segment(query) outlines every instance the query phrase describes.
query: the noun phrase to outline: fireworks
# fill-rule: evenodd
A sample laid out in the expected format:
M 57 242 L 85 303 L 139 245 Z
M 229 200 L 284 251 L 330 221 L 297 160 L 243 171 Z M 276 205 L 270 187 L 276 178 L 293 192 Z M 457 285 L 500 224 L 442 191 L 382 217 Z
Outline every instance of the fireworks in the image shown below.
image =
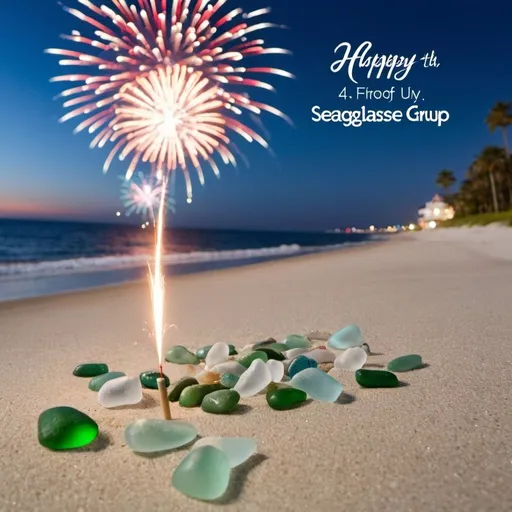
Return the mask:
M 123 204 L 126 209 L 126 215 L 130 216 L 133 212 L 144 217 L 150 217 L 154 222 L 155 218 L 154 214 L 157 210 L 164 193 L 162 180 L 157 176 L 153 174 L 147 177 L 141 171 L 134 174 L 130 180 L 127 180 L 125 176 L 119 177 L 122 181 L 121 194 L 121 199 Z M 169 194 L 166 201 L 166 209 L 170 210 L 174 210 L 174 201 L 171 195 Z
M 176 177 L 174 171 L 180 167 L 184 173 L 187 187 L 187 200 L 191 202 L 192 188 L 187 167 L 189 163 L 195 168 L 202 183 L 204 179 L 201 163 L 208 163 L 215 173 L 220 172 L 213 158 L 218 154 L 226 164 L 236 164 L 230 136 L 235 133 L 249 142 L 255 141 L 267 148 L 267 141 L 240 120 L 243 113 L 258 115 L 265 111 L 290 121 L 283 113 L 270 105 L 253 100 L 249 94 L 252 89 L 274 90 L 271 85 L 256 77 L 274 75 L 293 77 L 288 72 L 272 67 L 246 67 L 241 62 L 256 56 L 290 53 L 284 49 L 268 47 L 254 35 L 265 29 L 279 26 L 271 23 L 254 21 L 269 13 L 269 8 L 246 13 L 240 8 L 222 11 L 228 0 L 174 0 L 167 5 L 168 0 L 133 0 L 130 6 L 123 0 L 110 0 L 109 5 L 98 6 L 92 0 L 78 0 L 85 11 L 64 7 L 66 11 L 80 20 L 91 30 L 88 36 L 75 31 L 63 39 L 82 45 L 81 50 L 50 49 L 46 52 L 62 56 L 61 65 L 85 68 L 87 72 L 54 77 L 53 82 L 73 82 L 77 84 L 59 94 L 69 112 L 61 118 L 62 122 L 83 116 L 84 120 L 76 127 L 75 132 L 86 130 L 93 135 L 91 148 L 114 144 L 104 166 L 105 173 L 116 156 L 121 160 L 130 159 L 125 179 L 130 179 L 140 163 L 149 162 L 157 172 L 158 183 L 134 182 L 134 188 L 123 189 L 123 198 L 131 211 L 152 212 L 158 196 L 158 214 L 155 220 L 155 257 L 150 276 L 154 331 L 161 374 L 163 361 L 164 312 L 165 284 L 162 261 L 164 228 L 168 180 Z
M 256 140 L 266 146 L 264 139 L 235 118 L 245 111 L 259 114 L 263 111 L 288 119 L 285 115 L 272 106 L 255 101 L 246 92 L 254 87 L 273 91 L 271 84 L 256 78 L 260 75 L 276 75 L 291 77 L 289 73 L 280 69 L 268 67 L 246 67 L 241 65 L 241 61 L 257 56 L 272 54 L 288 54 L 286 49 L 266 47 L 254 34 L 266 29 L 281 26 L 266 22 L 253 22 L 268 13 L 270 9 L 260 9 L 247 14 L 240 8 L 233 9 L 224 14 L 222 9 L 228 0 L 174 0 L 170 6 L 166 0 L 137 0 L 130 6 L 123 0 L 111 0 L 110 6 L 96 4 L 88 0 L 78 0 L 85 10 L 63 7 L 67 12 L 84 22 L 93 30 L 93 36 L 86 36 L 76 31 L 62 38 L 83 45 L 82 50 L 50 49 L 46 52 L 65 57 L 59 62 L 63 66 L 78 66 L 88 69 L 89 73 L 64 75 L 53 78 L 54 82 L 78 82 L 79 86 L 66 89 L 58 97 L 65 98 L 64 106 L 71 110 L 61 118 L 61 122 L 81 116 L 87 116 L 77 127 L 75 133 L 86 129 L 94 136 L 90 147 L 103 147 L 109 142 L 118 141 L 104 165 L 105 173 L 118 150 L 123 144 L 115 130 L 119 102 L 127 99 L 126 95 L 134 96 L 134 84 L 144 80 L 150 83 L 173 70 L 196 72 L 209 81 L 208 91 L 217 91 L 219 116 L 231 119 L 231 127 L 248 141 Z M 200 148 L 189 144 L 181 159 L 167 158 L 164 163 L 166 172 L 174 171 L 177 163 L 185 173 L 187 181 L 187 196 L 191 199 L 191 188 L 186 167 L 186 157 L 191 157 L 192 163 L 202 180 L 202 173 L 197 155 L 212 163 L 212 152 L 203 153 Z M 224 137 L 224 143 L 213 147 L 225 161 L 234 164 L 235 160 Z M 142 155 L 135 150 L 127 172 L 127 179 L 133 173 Z M 126 144 L 119 156 L 123 160 L 129 153 Z M 155 154 L 150 152 L 146 160 Z

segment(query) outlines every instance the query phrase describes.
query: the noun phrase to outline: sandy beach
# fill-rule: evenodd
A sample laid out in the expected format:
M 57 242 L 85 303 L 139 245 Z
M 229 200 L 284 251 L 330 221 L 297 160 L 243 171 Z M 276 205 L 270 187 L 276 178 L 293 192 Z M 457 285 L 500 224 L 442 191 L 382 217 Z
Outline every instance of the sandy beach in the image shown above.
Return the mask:
M 102 409 L 86 380 L 71 375 L 77 363 L 100 361 L 131 376 L 156 367 L 156 351 L 143 329 L 151 318 L 147 285 L 137 284 L 0 305 L 0 350 L 2 393 L 0 399 L 0 510 L 58 512 L 181 511 L 319 511 L 504 512 L 512 510 L 512 416 L 510 405 L 512 382 L 512 230 L 500 229 L 492 238 L 495 244 L 459 230 L 403 235 L 382 244 L 216 272 L 177 277 L 168 283 L 168 319 L 178 326 L 168 334 L 173 343 L 196 348 L 222 340 L 240 347 L 272 336 L 279 340 L 291 333 L 304 334 L 313 329 L 333 332 L 349 323 L 359 324 L 374 354 L 367 363 L 382 366 L 395 357 L 419 352 L 429 367 L 399 375 L 405 386 L 394 389 L 361 389 L 350 372 L 338 374 L 345 389 L 339 404 L 312 402 L 294 411 L 271 411 L 262 395 L 245 400 L 238 414 L 218 416 L 172 406 L 174 418 L 190 418 L 202 436 L 248 436 L 258 440 L 258 454 L 233 472 L 230 490 L 218 503 L 203 503 L 186 498 L 170 486 L 171 473 L 189 448 L 150 458 L 133 454 L 124 443 L 124 428 L 132 419 L 161 417 L 156 391 L 146 391 L 143 404 L 120 410 Z M 72 452 L 53 453 L 38 444 L 36 419 L 44 409 L 67 404 L 88 414 L 100 424 L 101 438 L 89 448 Z M 165 373 L 174 377 L 170 364 Z

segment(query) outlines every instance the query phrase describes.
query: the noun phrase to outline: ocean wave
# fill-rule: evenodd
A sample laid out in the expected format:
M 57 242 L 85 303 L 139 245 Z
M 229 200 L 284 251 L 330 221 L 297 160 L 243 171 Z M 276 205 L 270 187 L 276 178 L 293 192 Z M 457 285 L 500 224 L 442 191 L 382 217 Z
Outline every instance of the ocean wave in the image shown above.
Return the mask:
M 126 255 L 80 258 L 49 261 L 0 264 L 0 278 L 31 277 L 71 273 L 87 272 L 142 267 L 152 260 L 152 255 L 142 255 Z M 337 249 L 354 245 L 361 245 L 365 242 L 315 247 L 303 247 L 297 244 L 275 247 L 218 251 L 210 251 L 182 253 L 173 253 L 164 256 L 163 261 L 165 265 L 178 265 L 204 263 L 220 261 L 232 261 L 265 258 L 276 258 Z

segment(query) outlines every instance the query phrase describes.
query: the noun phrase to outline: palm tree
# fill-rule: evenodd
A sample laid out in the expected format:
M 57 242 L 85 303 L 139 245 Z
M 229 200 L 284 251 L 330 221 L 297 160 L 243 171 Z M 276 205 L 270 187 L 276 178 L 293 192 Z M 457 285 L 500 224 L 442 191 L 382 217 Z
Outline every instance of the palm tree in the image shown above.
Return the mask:
M 440 172 L 439 173 L 436 180 L 436 184 L 442 188 L 447 191 L 450 187 L 454 185 L 457 181 L 452 171 L 448 170 L 445 169 Z
M 484 149 L 477 158 L 474 164 L 474 170 L 478 173 L 483 173 L 488 174 L 491 188 L 494 211 L 499 213 L 499 208 L 498 197 L 496 187 L 496 176 L 505 169 L 506 161 L 506 154 L 502 148 L 494 146 L 491 146 Z
M 510 165 L 510 148 L 507 131 L 508 127 L 512 125 L 512 103 L 508 102 L 497 102 L 489 113 L 485 121 L 490 131 L 494 132 L 496 128 L 500 128 L 502 133 L 506 155 L 506 162 L 507 178 L 509 193 L 509 203 L 512 207 L 512 179 L 511 175 L 512 171 Z

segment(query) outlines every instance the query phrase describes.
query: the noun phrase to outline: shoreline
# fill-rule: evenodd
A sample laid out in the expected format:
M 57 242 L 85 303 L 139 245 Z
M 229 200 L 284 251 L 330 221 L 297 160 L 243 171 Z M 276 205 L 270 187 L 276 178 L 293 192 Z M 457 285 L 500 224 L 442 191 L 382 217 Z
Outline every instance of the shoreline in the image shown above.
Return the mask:
M 367 361 L 372 369 L 383 368 L 393 358 L 414 353 L 422 355 L 426 368 L 398 375 L 403 386 L 392 389 L 361 389 L 350 372 L 336 374 L 344 386 L 343 399 L 333 405 L 312 401 L 293 411 L 273 411 L 262 395 L 242 400 L 241 413 L 219 416 L 171 404 L 173 418 L 191 421 L 201 436 L 251 437 L 257 441 L 258 453 L 233 473 L 231 487 L 222 501 L 205 503 L 187 498 L 170 486 L 171 475 L 190 447 L 148 458 L 131 452 L 124 442 L 124 428 L 136 419 L 161 417 L 157 391 L 144 390 L 144 400 L 139 405 L 115 410 L 102 409 L 86 380 L 71 375 L 80 362 L 106 362 L 112 370 L 134 376 L 156 367 L 156 350 L 143 327 L 152 317 L 148 290 L 140 283 L 0 305 L 0 358 L 3 381 L 0 426 L 5 434 L 0 442 L 0 510 L 30 512 L 37 510 L 99 512 L 138 510 L 185 512 L 256 512 L 267 509 L 294 512 L 320 511 L 339 512 L 341 495 L 344 509 L 362 512 L 388 511 L 401 512 L 506 512 L 512 508 L 511 467 L 512 416 L 509 407 L 512 318 L 510 314 L 512 264 L 470 249 L 467 242 L 445 240 L 440 244 L 427 235 L 398 236 L 393 242 L 301 257 L 215 272 L 176 277 L 167 288 L 167 318 L 179 327 L 170 331 L 164 350 L 174 343 L 194 349 L 223 340 L 239 347 L 271 336 L 279 340 L 288 334 L 322 330 L 333 331 L 350 323 L 359 324 L 373 353 Z M 53 453 L 39 445 L 35 429 L 40 412 L 61 405 L 73 406 L 92 417 L 100 425 L 100 440 L 88 449 Z M 173 380 L 177 378 L 174 365 L 165 364 L 164 372 Z
M 391 236 L 387 238 L 343 246 L 337 248 L 302 254 L 260 258 L 220 261 L 218 267 L 206 268 L 210 262 L 204 265 L 199 264 L 191 265 L 191 270 L 180 268 L 178 272 L 169 275 L 168 279 L 173 281 L 182 277 L 229 271 L 249 267 L 254 267 L 303 258 L 314 258 L 326 254 L 342 252 L 372 247 L 391 241 Z M 11 299 L 4 299 L 0 297 L 0 307 L 11 303 L 71 295 L 78 293 L 84 293 L 119 287 L 139 285 L 147 281 L 147 276 L 115 282 L 78 287 L 66 290 Z M 128 270 L 135 272 L 144 272 L 142 267 L 127 269 L 100 269 L 93 273 L 72 273 L 50 276 L 41 276 L 34 279 L 50 279 L 55 278 L 84 280 L 85 276 L 99 276 L 119 271 Z M 16 284 L 31 281 L 30 277 L 24 277 L 20 279 L 5 280 L 4 283 L 9 282 Z

